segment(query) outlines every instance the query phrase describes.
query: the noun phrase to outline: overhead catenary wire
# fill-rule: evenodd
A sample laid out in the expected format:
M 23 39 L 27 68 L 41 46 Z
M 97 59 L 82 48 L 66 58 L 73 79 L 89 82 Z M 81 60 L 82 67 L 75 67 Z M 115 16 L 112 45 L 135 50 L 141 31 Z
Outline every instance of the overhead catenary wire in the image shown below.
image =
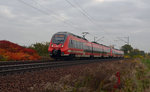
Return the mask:
M 36 1 L 34 0 L 32 0 L 34 3 L 38 5 L 42 8 L 47 9 L 45 10 L 49 11 L 58 16 L 62 18 L 59 18 L 65 20 L 65 17 L 61 16 L 57 13 L 52 10 L 45 7 L 44 7 Z M 75 25 L 73 22 L 69 21 L 70 24 Z
M 41 7 L 39 8 L 35 6 L 33 6 L 33 5 L 28 3 L 23 0 L 17 0 L 24 4 L 28 6 L 37 10 L 38 11 L 47 15 L 50 15 L 50 13 L 58 16 L 59 15 L 55 12 L 49 9 L 47 9 L 41 5 L 36 1 L 34 0 L 30 0 L 39 6 Z M 73 7 L 78 9 L 82 15 L 86 17 L 91 23 L 95 25 L 95 20 L 81 7 L 78 3 L 78 7 L 80 8 L 75 7 L 77 6 L 73 4 L 69 1 L 67 0 L 64 1 L 66 1 Z M 62 16 L 59 17 L 53 16 L 54 17 L 58 20 L 64 21 L 62 22 L 65 23 L 67 26 L 68 24 L 70 28 L 70 26 L 74 28 L 73 29 L 77 30 L 81 30 L 80 29 L 79 25 L 78 27 L 72 26 L 75 25 L 71 22 L 70 22 L 66 21 L 68 22 L 62 20 L 66 19 Z M 47 10 L 42 10 L 42 9 L 46 9 Z M 83 32 L 82 29 L 81 32 Z M 105 32 L 106 34 L 106 31 Z
M 42 9 L 40 9 L 30 4 L 25 2 L 25 1 L 22 0 L 17 0 L 20 1 L 22 3 L 39 11 L 39 12 L 46 14 L 46 15 L 49 15 L 49 12 L 45 11 L 42 10 Z M 94 24 L 94 23 L 86 11 L 83 10 L 82 8 L 80 7 L 79 11 L 81 12 L 84 16 L 86 16 L 90 22 Z M 74 24 L 71 21 L 70 23 L 64 21 L 65 24 L 72 26 L 73 28 L 80 30 L 79 28 L 73 26 Z M 59 20 L 63 21 L 62 19 L 66 19 L 64 17 L 60 16 L 60 17 L 54 17 L 58 19 L 59 18 Z M 76 8 L 76 6 L 73 5 L 70 1 L 66 0 L 72 7 Z M 35 0 L 32 0 L 35 3 L 38 4 L 40 7 L 45 8 L 42 6 L 37 2 Z M 51 10 L 49 8 L 50 12 L 53 14 L 57 15 L 54 11 Z M 78 6 L 79 6 L 79 5 Z M 60 17 L 61 17 L 61 18 Z M 71 23 L 71 24 L 70 24 Z
M 42 10 L 29 4 L 22 0 L 17 0 L 20 2 L 30 7 L 31 7 L 36 10 L 47 15 L 49 15 L 49 13 Z
M 92 24 L 93 22 L 90 17 L 81 10 L 79 8 L 75 8 L 77 7 L 69 1 L 68 0 L 64 0 L 74 8 L 78 9 L 82 15 L 86 17 Z
M 45 11 L 35 6 L 33 6 L 33 5 L 28 3 L 23 0 L 17 0 L 20 2 L 38 11 L 44 14 L 49 15 L 51 14 L 48 12 L 52 12 L 50 13 L 58 16 L 58 14 L 51 10 L 47 11 Z M 58 20 L 62 21 L 64 22 L 62 23 L 66 23 L 65 24 L 70 26 L 77 30 L 81 30 L 80 29 L 72 25 L 75 25 L 71 22 L 69 22 L 63 21 L 64 19 L 64 17 L 60 16 L 59 17 L 53 16 L 54 17 Z M 43 6 L 42 6 L 37 2 L 33 0 L 32 1 L 41 7 L 44 8 Z M 46 9 L 46 8 L 45 7 L 45 9 Z M 67 21 L 68 21 L 68 20 L 67 19 Z
M 94 18 L 89 15 L 86 11 L 86 10 L 83 9 L 80 5 L 77 0 L 74 0 L 75 3 L 82 12 L 92 21 L 92 23 L 96 24 L 95 23 L 95 22 Z
M 74 4 L 70 1 L 68 0 L 64 0 L 74 8 L 76 9 L 84 16 L 95 26 L 98 28 L 103 30 L 102 33 L 103 31 L 103 36 L 104 34 L 109 35 L 109 34 L 106 30 L 101 27 L 100 28 L 100 24 L 99 26 L 95 21 L 94 18 L 87 13 L 86 10 L 83 9 L 77 1 L 78 0 L 74 0 L 75 4 Z M 113 42 L 111 40 L 109 41 Z M 112 38 L 108 38 L 110 39 Z M 94 37 L 95 39 L 95 36 Z
M 98 25 L 94 18 L 88 14 L 88 12 L 83 8 L 81 6 L 77 1 L 78 0 L 74 0 L 75 4 L 73 4 L 73 2 L 68 1 L 70 0 L 64 0 L 74 8 L 76 9 L 84 16 L 95 26 L 99 28 L 105 30 L 102 32 L 106 32 L 104 33 L 108 34 L 110 33 L 106 33 L 108 32 L 104 29 L 99 26 L 101 25 Z

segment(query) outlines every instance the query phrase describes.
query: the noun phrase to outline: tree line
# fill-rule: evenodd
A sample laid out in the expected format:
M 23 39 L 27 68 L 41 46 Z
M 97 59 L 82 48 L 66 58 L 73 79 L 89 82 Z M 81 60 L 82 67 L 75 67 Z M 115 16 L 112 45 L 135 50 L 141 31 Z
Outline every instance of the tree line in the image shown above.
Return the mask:
M 38 43 L 33 44 L 28 47 L 29 48 L 36 50 L 39 55 L 43 57 L 49 57 L 48 50 L 48 48 L 50 43 L 49 42 L 45 42 L 41 43 L 37 42 Z
M 131 57 L 135 58 L 133 57 L 137 58 L 135 57 L 141 57 L 150 56 L 150 53 L 147 53 L 142 50 L 136 49 L 138 48 L 134 48 L 130 45 L 126 44 L 120 48 L 122 49 L 120 50 L 124 51 L 125 56 Z

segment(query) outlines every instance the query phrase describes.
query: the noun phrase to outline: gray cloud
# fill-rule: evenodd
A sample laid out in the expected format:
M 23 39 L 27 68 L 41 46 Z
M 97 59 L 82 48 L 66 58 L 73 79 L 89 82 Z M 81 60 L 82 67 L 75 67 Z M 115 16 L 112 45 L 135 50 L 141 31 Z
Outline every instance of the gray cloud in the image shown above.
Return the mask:
M 107 45 L 114 44 L 119 48 L 125 42 L 113 41 L 118 39 L 116 37 L 121 37 L 130 36 L 131 40 L 131 45 L 137 48 L 150 52 L 150 45 L 149 41 L 150 37 L 149 35 L 150 33 L 149 28 L 150 30 L 150 5 L 149 7 L 150 1 L 148 0 L 68 0 L 77 7 L 75 8 L 70 5 L 64 0 L 14 0 L 11 3 L 10 0 L 1 0 L 0 5 L 0 40 L 9 40 L 18 43 L 22 45 L 29 45 L 36 42 L 40 42 L 49 41 L 54 33 L 60 31 L 66 31 L 71 32 L 78 35 L 81 35 L 81 32 L 88 31 L 92 35 L 86 36 L 91 42 L 93 39 L 93 35 L 100 37 L 104 36 L 105 38 L 99 42 Z M 88 15 L 92 17 L 92 24 L 80 11 L 80 7 L 86 11 Z M 28 4 L 25 4 L 19 1 L 23 1 Z

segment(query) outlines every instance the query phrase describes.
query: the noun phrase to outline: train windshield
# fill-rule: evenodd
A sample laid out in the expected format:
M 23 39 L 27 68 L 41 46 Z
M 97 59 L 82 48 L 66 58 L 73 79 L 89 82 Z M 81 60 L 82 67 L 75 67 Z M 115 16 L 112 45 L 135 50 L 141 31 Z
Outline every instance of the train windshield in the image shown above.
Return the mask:
M 66 36 L 67 35 L 61 34 L 58 34 L 54 35 L 52 39 L 52 43 L 59 44 L 61 44 L 65 42 Z

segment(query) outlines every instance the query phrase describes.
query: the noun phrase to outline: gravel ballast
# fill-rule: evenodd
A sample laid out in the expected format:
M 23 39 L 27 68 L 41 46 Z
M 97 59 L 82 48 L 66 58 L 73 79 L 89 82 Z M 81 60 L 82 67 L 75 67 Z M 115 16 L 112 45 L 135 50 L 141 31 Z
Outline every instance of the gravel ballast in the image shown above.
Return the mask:
M 50 69 L 46 69 L 38 71 L 26 72 L 18 74 L 7 75 L 5 76 L 0 76 L 0 92 L 30 92 L 30 91 L 34 86 L 38 87 L 38 91 L 41 92 L 39 91 L 43 88 L 41 88 L 41 85 L 46 83 L 48 82 L 52 82 L 50 83 L 54 82 L 59 81 L 59 79 L 67 75 L 72 75 L 74 79 L 78 77 L 83 74 L 83 71 L 87 68 L 94 68 L 98 66 L 98 65 L 102 65 L 110 67 L 108 65 L 112 63 L 116 64 L 117 67 L 117 64 L 121 64 L 118 62 L 122 62 L 122 60 L 120 61 L 113 61 L 105 62 L 101 62 L 86 64 L 71 66 L 58 68 Z

